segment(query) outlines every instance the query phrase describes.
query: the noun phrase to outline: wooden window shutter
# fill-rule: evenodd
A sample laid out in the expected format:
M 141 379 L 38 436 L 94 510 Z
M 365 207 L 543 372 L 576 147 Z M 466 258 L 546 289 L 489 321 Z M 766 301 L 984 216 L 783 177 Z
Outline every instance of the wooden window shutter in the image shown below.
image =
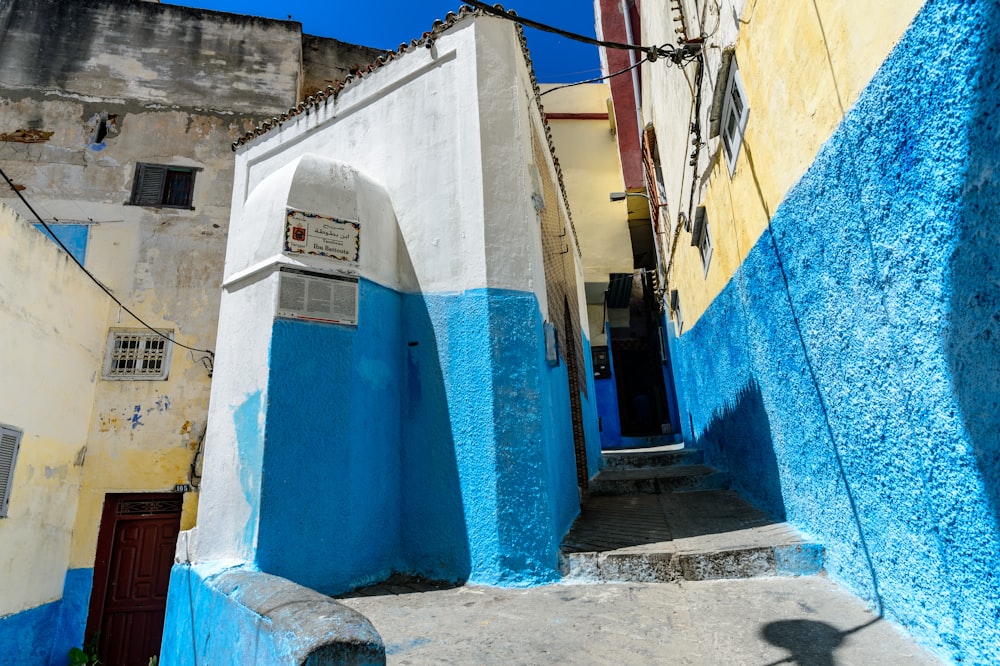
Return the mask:
M 0 518 L 7 517 L 11 489 L 13 485 L 14 471 L 20 443 L 23 432 L 16 428 L 0 424 Z
M 167 174 L 167 168 L 162 166 L 138 163 L 132 203 L 136 205 L 158 206 L 163 203 L 163 195 Z
M 652 125 L 648 125 L 643 131 L 643 159 L 652 226 L 656 233 L 660 233 L 660 214 L 662 202 L 660 195 L 660 187 L 656 156 L 657 147 L 655 131 Z

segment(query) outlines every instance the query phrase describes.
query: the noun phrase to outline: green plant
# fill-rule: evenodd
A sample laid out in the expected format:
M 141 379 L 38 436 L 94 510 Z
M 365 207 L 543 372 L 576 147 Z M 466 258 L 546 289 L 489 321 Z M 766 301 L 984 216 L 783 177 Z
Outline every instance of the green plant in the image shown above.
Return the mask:
M 97 654 L 97 639 L 95 635 L 84 645 L 82 649 L 78 647 L 71 648 L 69 652 L 69 662 L 70 666 L 102 666 L 103 662 L 100 661 Z

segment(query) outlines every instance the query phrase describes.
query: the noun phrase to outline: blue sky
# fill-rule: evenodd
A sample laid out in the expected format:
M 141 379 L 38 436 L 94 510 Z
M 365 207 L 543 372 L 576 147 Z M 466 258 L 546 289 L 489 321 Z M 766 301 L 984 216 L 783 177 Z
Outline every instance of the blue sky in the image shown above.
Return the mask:
M 384 0 L 370 4 L 344 0 L 180 0 L 161 0 L 166 4 L 176 4 L 287 20 L 290 14 L 292 19 L 301 22 L 306 33 L 379 48 L 394 49 L 402 42 L 409 42 L 430 28 L 434 20 L 462 7 L 460 0 Z M 528 29 L 526 33 L 537 76 L 541 82 L 570 82 L 599 76 L 597 48 L 553 35 Z M 506 0 L 503 5 L 525 17 L 571 31 L 594 37 L 593 0 Z

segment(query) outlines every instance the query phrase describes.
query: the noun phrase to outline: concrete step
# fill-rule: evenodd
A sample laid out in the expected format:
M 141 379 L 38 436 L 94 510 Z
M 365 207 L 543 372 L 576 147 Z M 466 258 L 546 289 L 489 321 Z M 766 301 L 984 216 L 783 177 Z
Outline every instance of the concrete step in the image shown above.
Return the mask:
M 823 547 L 807 539 L 787 523 L 779 522 L 748 504 L 733 491 L 712 490 L 674 494 L 590 497 L 562 546 L 562 568 L 566 579 L 584 582 L 660 582 L 747 578 L 766 576 L 810 575 L 823 572 Z
M 679 448 L 683 446 L 683 438 L 681 433 L 671 433 L 669 434 L 642 436 L 622 436 L 618 445 L 610 449 L 604 450 L 632 450 L 642 448 L 668 446 Z
M 702 463 L 705 458 L 701 449 L 688 448 L 678 449 L 663 447 L 655 447 L 646 449 L 610 451 L 602 452 L 600 467 L 604 470 L 618 470 Z
M 608 469 L 600 471 L 589 483 L 589 491 L 591 496 L 646 494 L 671 493 L 685 491 L 715 489 L 724 487 L 726 477 L 713 467 L 700 464 L 685 464 L 655 467 L 646 467 L 630 469 Z

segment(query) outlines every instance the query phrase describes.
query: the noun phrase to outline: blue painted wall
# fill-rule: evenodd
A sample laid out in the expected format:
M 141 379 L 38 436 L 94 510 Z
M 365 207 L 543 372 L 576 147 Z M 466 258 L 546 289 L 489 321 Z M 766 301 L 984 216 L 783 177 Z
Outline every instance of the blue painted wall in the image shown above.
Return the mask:
M 437 579 L 524 586 L 558 578 L 558 544 L 579 510 L 565 363 L 550 369 L 545 362 L 540 308 L 534 294 L 499 290 L 475 290 L 460 294 L 402 295 L 368 281 L 360 281 L 358 327 L 278 320 L 273 325 L 266 411 L 257 559 L 260 569 L 329 594 L 385 579 L 392 572 L 414 573 Z
M 52 628 L 58 625 L 59 619 L 60 601 L 55 601 L 22 612 L 0 618 L 0 644 L 3 648 L 0 652 L 0 666 L 20 666 L 26 664 L 48 664 L 52 648 Z
M 65 579 L 62 599 L 60 603 L 59 621 L 54 631 L 50 628 L 52 644 L 50 662 L 50 666 L 65 666 L 70 648 L 83 646 L 93 580 L 93 569 L 89 568 L 67 570 Z
M 601 434 L 598 423 L 600 409 L 593 366 L 592 346 L 590 340 L 582 333 L 583 345 L 583 355 L 585 366 L 585 376 L 587 380 L 587 388 L 586 393 L 581 391 L 581 402 L 584 432 L 586 444 L 588 478 L 592 478 L 599 470 L 601 453 Z
M 0 618 L 0 666 L 22 666 L 28 664 L 46 664 L 50 666 L 65 666 L 68 662 L 68 653 L 72 647 L 82 647 L 93 575 L 93 569 L 73 569 L 66 573 L 63 595 L 61 599 L 18 613 Z
M 396 561 L 399 536 L 400 473 L 400 434 L 399 417 L 402 389 L 399 370 L 402 358 L 400 295 L 366 280 L 359 287 L 359 325 L 354 327 L 279 319 L 272 326 L 257 556 L 260 569 L 322 591 L 377 581 L 391 573 Z
M 827 570 L 944 655 L 968 663 L 1000 662 L 1000 238 L 1000 18 L 995 0 L 930 0 L 808 171 L 773 215 L 771 224 L 727 287 L 693 328 L 674 342 L 676 383 L 691 433 L 711 461 L 728 469 L 735 485 L 763 506 L 815 534 L 827 548 Z M 753 145 L 743 144 L 752 162 Z
M 161 647 L 160 662 L 172 666 L 194 666 L 203 663 L 279 663 L 273 645 L 259 639 L 262 632 L 253 621 L 261 619 L 248 611 L 240 613 L 238 605 L 227 603 L 225 596 L 209 587 L 194 568 L 175 564 L 171 574 L 170 592 L 165 620 L 164 640 Z
M 212 572 L 205 569 L 175 564 L 171 572 L 168 603 L 165 618 L 165 630 L 160 656 L 160 663 L 171 666 L 197 666 L 203 664 L 275 664 L 288 663 L 272 633 L 268 631 L 268 621 L 241 604 L 238 594 L 231 598 L 211 585 Z
M 66 246 L 72 256 L 76 258 L 81 264 L 85 263 L 86 253 L 89 237 L 89 225 L 81 224 L 54 224 L 49 226 L 53 233 L 51 234 L 40 224 L 34 224 L 35 228 L 49 238 L 53 240 L 53 234 Z

